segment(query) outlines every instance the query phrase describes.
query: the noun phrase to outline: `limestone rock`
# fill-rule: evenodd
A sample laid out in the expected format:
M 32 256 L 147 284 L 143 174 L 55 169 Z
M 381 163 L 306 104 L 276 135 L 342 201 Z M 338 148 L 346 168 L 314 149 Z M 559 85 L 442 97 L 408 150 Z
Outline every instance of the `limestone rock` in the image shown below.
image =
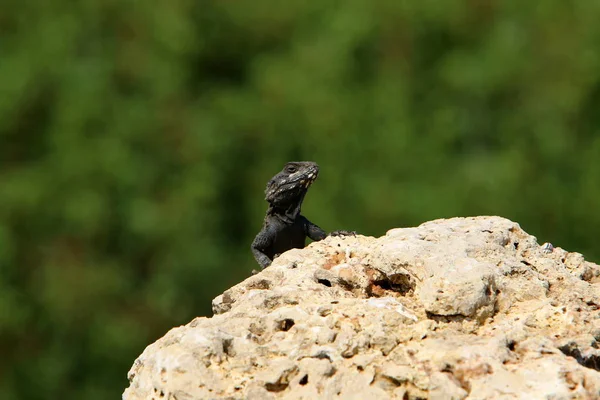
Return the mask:
M 538 243 L 515 223 L 499 217 L 477 217 L 430 221 L 416 228 L 392 229 L 384 237 L 330 237 L 300 250 L 290 250 L 275 260 L 270 267 L 224 292 L 213 301 L 213 318 L 200 317 L 185 326 L 175 328 L 145 350 L 129 371 L 130 385 L 122 397 L 127 400 L 154 399 L 333 399 L 600 399 L 600 268 L 578 254 Z

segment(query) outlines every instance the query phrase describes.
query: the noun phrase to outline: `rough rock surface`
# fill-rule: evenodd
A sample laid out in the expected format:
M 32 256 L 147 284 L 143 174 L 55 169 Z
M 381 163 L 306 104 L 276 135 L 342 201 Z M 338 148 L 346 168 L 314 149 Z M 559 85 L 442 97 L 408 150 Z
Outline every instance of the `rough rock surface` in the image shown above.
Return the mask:
M 476 217 L 430 221 L 416 228 L 392 229 L 384 237 L 331 237 L 300 250 L 287 251 L 265 270 L 224 292 L 213 301 L 214 316 L 197 318 L 189 324 L 173 329 L 145 350 L 129 371 L 130 387 L 124 392 L 123 399 L 290 399 L 340 398 L 356 399 L 600 399 L 600 268 L 578 254 L 539 244 L 515 223 L 499 217 Z

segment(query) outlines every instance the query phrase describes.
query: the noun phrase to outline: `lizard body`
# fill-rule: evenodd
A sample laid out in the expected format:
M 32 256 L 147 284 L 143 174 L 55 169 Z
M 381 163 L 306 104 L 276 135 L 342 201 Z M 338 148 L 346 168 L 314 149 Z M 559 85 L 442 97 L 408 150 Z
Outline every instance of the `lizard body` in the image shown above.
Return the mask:
M 274 258 L 280 254 L 292 248 L 305 248 L 306 237 L 316 241 L 321 240 L 327 236 L 326 232 L 300 214 L 302 203 L 309 187 L 318 176 L 319 168 L 315 162 L 289 162 L 284 166 L 283 170 L 273 177 L 268 183 L 265 191 L 266 199 L 269 205 L 262 228 L 255 238 L 251 247 L 254 257 L 263 269 L 270 265 Z

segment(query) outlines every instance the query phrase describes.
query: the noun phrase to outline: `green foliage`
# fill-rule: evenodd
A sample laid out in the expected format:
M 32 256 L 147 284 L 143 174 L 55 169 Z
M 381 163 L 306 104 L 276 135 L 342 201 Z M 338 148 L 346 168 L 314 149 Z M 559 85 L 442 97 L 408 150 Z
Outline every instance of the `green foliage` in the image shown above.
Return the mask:
M 281 2 L 173 1 L 149 4 L 131 1 L 87 0 L 80 2 L 30 0 L 6 3 L 0 16 L 0 336 L 0 398 L 5 399 L 116 399 L 127 384 L 126 373 L 143 348 L 175 325 L 185 323 L 198 315 L 210 315 L 210 300 L 256 268 L 248 246 L 260 226 L 266 206 L 262 193 L 265 183 L 287 160 L 317 160 L 323 169 L 305 204 L 304 213 L 326 230 L 351 229 L 370 235 L 440 217 L 493 214 L 515 219 L 531 234 L 599 261 L 600 199 L 600 3 L 591 1 L 411 1 Z

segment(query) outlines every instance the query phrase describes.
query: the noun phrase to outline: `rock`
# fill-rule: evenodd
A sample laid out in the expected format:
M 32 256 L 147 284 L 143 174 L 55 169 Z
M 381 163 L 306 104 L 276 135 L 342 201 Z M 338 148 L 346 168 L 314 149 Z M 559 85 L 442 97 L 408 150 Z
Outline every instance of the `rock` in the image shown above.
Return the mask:
M 129 372 L 130 385 L 123 394 L 124 399 L 304 399 L 327 398 L 362 399 L 600 399 L 600 266 L 585 261 L 582 256 L 548 244 L 541 246 L 515 223 L 499 217 L 474 217 L 432 221 L 415 228 L 392 229 L 384 237 L 330 237 L 300 250 L 290 250 L 275 260 L 270 267 L 226 291 L 213 301 L 213 318 L 197 318 L 185 326 L 175 328 L 145 350 Z

